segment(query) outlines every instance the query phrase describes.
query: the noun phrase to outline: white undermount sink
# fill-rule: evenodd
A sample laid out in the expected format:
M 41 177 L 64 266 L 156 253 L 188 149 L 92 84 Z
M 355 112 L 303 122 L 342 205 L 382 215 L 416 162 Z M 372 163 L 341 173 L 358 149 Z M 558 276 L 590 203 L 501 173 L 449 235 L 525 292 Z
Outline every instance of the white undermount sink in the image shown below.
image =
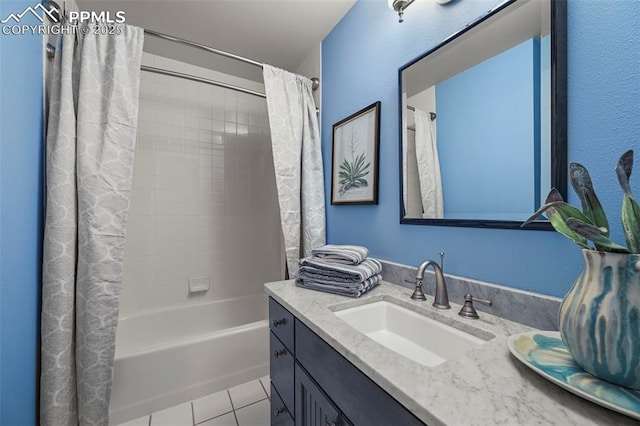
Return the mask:
M 388 301 L 380 301 L 334 312 L 342 320 L 375 341 L 404 356 L 428 367 L 434 367 L 448 360 L 459 356 L 471 348 L 481 345 L 487 341 L 473 335 Z

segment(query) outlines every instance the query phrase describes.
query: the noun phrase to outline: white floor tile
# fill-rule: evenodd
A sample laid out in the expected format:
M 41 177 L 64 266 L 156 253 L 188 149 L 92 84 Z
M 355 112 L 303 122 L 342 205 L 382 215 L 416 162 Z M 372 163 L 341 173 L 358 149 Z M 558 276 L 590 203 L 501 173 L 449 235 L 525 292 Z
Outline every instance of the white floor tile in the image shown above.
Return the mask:
M 258 379 L 253 381 L 242 384 L 229 389 L 233 406 L 235 410 L 266 398 L 265 393 Z
M 152 413 L 151 418 L 151 426 L 193 426 L 193 419 L 191 403 L 187 402 L 164 410 Z
M 149 417 L 148 415 L 143 417 L 120 424 L 119 426 L 149 426 L 150 416 Z
M 193 401 L 194 419 L 196 424 L 212 418 L 217 417 L 223 414 L 231 412 L 233 409 L 227 390 L 218 392 Z
M 236 419 L 233 412 L 226 414 L 209 420 L 203 423 L 198 424 L 198 426 L 237 426 Z
M 262 377 L 259 379 L 261 382 L 265 391 L 269 397 L 270 399 L 270 387 L 271 389 L 270 382 L 270 376 L 268 375 L 263 377 Z
M 248 406 L 236 411 L 239 426 L 268 426 L 270 423 L 270 400 L 264 400 Z

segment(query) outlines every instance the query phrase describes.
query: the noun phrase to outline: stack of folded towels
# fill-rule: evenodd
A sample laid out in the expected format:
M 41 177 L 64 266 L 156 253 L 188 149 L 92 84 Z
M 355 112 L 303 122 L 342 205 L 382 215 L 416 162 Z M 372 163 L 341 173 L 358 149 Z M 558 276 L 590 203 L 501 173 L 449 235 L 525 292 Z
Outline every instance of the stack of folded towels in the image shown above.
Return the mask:
M 312 256 L 300 260 L 300 266 L 296 285 L 306 288 L 352 297 L 358 297 L 375 287 L 381 280 L 382 265 L 377 259 L 369 258 L 367 248 L 361 246 L 347 245 L 325 245 L 325 246 L 312 250 Z

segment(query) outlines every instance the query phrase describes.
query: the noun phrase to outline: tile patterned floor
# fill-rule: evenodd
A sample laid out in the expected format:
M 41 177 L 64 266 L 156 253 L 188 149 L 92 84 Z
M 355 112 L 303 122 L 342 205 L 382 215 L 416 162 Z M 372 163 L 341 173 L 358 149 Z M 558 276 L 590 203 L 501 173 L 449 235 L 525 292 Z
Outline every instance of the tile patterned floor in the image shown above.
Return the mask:
M 195 425 L 202 426 L 268 426 L 270 422 L 270 398 L 269 394 L 270 386 L 269 375 L 258 379 L 198 399 L 165 409 L 120 425 L 121 426 L 191 426 Z

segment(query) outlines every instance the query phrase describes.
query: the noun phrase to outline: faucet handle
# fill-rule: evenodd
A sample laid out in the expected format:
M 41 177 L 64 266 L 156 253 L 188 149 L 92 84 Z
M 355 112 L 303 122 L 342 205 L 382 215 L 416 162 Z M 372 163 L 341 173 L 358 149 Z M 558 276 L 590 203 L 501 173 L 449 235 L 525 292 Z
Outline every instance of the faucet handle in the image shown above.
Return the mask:
M 475 297 L 470 294 L 466 294 L 465 297 L 465 302 L 467 299 L 467 295 L 471 302 L 477 302 L 483 304 L 487 306 L 492 306 L 492 302 L 491 300 L 483 299 Z
M 405 282 L 415 284 L 415 289 L 412 295 L 411 294 L 411 299 L 415 300 L 424 301 L 426 300 L 426 297 L 422 289 L 422 280 L 417 278 L 415 280 L 411 280 L 407 279 L 404 280 Z
M 474 301 L 488 306 L 492 306 L 492 301 L 486 299 L 476 298 L 471 295 L 472 294 L 467 293 L 464 297 L 465 302 L 458 314 L 463 318 L 474 319 L 478 319 L 479 317 L 475 308 L 473 305 Z

